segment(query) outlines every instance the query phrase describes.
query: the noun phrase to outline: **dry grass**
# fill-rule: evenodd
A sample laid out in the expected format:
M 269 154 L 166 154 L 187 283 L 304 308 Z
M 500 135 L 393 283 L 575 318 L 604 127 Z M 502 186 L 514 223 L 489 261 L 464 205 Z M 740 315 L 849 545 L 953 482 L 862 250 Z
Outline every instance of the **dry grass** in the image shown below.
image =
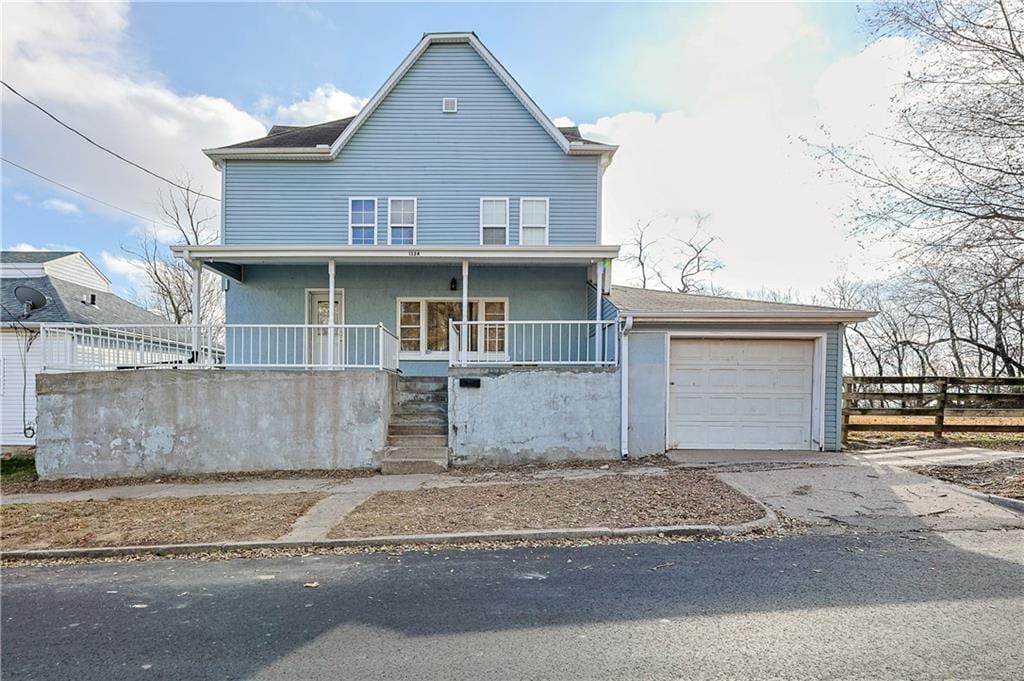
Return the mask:
M 917 467 L 914 471 L 984 493 L 1024 500 L 1024 458 L 1017 458 L 967 465 L 940 465 Z
M 145 499 L 114 499 L 110 500 L 28 504 L 6 504 L 1 507 L 2 531 L 0 546 L 3 550 L 192 543 L 276 539 L 286 533 L 297 519 L 323 496 L 305 493 L 256 496 L 208 496 L 185 498 Z
M 406 492 L 384 492 L 376 494 L 358 507 L 329 533 L 332 538 L 526 529 L 576 528 L 597 526 L 618 528 L 694 524 L 735 524 L 760 518 L 765 514 L 759 506 L 706 472 L 689 470 L 659 475 L 607 475 L 598 478 L 426 489 Z
M 110 487 L 161 483 L 172 484 L 188 484 L 218 482 L 241 482 L 257 480 L 278 480 L 308 478 L 329 479 L 342 481 L 374 475 L 376 471 L 365 469 L 329 469 L 283 470 L 193 474 L 155 474 L 143 476 L 105 478 L 74 478 L 51 480 L 37 480 L 33 461 L 30 474 L 22 470 L 19 475 L 8 477 L 6 470 L 0 477 L 0 486 L 3 494 L 71 492 Z
M 1024 451 L 1024 433 L 945 433 L 943 438 L 937 438 L 928 432 L 856 431 L 849 433 L 849 450 L 874 449 L 901 446 L 913 446 L 929 448 L 941 448 L 953 446 L 964 447 L 978 447 L 1003 450 Z M 883 416 L 851 415 L 850 423 L 885 424 L 934 424 L 933 416 Z M 983 419 L 975 417 L 946 417 L 945 423 L 951 425 L 975 424 L 998 425 L 1024 425 L 1024 417 L 988 417 Z

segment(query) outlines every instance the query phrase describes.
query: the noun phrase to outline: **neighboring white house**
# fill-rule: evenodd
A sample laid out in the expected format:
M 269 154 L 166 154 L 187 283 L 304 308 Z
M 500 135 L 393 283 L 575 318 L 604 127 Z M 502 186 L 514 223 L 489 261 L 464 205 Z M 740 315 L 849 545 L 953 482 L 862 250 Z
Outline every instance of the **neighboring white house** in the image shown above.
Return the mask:
M 2 251 L 0 257 L 0 372 L 0 444 L 7 446 L 33 445 L 36 413 L 35 378 L 43 367 L 42 345 L 39 341 L 39 327 L 41 323 L 85 324 L 132 324 L 159 323 L 167 321 L 113 294 L 110 281 L 83 253 L 74 251 Z M 39 308 L 28 310 L 15 291 L 21 287 L 39 292 L 47 302 Z

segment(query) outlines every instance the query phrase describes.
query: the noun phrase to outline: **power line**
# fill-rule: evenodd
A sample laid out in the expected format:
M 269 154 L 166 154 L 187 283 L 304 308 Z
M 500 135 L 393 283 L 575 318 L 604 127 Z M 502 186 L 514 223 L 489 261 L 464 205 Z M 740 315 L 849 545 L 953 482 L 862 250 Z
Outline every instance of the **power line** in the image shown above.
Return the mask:
M 144 216 L 94 197 L 29 169 L 5 158 L 0 157 L 0 160 L 38 178 L 71 192 L 113 209 L 151 223 L 159 222 L 152 218 Z
M 163 176 L 139 164 L 100 144 L 55 116 L 39 104 L 26 97 L 5 81 L 0 80 L 3 85 L 14 94 L 66 129 L 98 148 L 126 163 L 175 187 L 218 202 L 219 198 L 206 194 L 182 185 Z

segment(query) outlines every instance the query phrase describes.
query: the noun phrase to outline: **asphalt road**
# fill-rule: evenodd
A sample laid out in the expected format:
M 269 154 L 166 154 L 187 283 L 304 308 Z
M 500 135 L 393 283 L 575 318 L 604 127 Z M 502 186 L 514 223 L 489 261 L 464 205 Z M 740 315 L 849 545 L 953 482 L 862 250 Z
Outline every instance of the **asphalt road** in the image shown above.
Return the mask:
M 680 678 L 947 678 L 1021 679 L 1024 657 L 1024 531 L 894 536 L 812 536 L 730 543 L 713 542 L 423 554 L 341 556 L 211 562 L 165 561 L 4 570 L 2 587 L 2 676 L 5 681 L 25 679 L 295 679 Z

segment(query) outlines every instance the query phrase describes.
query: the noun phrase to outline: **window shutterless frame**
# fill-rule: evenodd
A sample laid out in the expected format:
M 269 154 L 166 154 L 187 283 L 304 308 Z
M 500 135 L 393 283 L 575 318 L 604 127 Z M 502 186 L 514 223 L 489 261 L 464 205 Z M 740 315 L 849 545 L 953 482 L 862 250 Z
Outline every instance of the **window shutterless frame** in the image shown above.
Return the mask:
M 396 298 L 396 310 L 397 328 L 401 328 L 402 303 L 418 303 L 420 308 L 419 315 L 420 331 L 419 338 L 421 348 L 417 351 L 400 351 L 400 359 L 419 360 L 437 359 L 443 356 L 447 356 L 446 351 L 427 351 L 427 304 L 432 302 L 461 303 L 462 297 L 429 296 L 424 298 L 418 297 L 402 297 Z M 509 297 L 470 297 L 468 302 L 477 304 L 479 319 L 473 319 L 469 321 L 482 321 L 485 315 L 485 303 L 502 303 L 504 320 L 491 320 L 496 324 L 509 321 Z M 478 350 L 470 354 L 478 354 Z
M 417 241 L 418 202 L 416 197 L 405 197 L 393 196 L 387 198 L 388 204 L 388 245 L 393 244 L 393 228 L 412 228 L 412 232 L 413 236 L 411 244 L 400 244 L 403 245 L 415 245 Z M 392 201 L 411 201 L 413 205 L 413 218 L 411 223 L 394 223 L 392 213 Z
M 550 206 L 548 197 L 520 197 L 519 214 L 519 245 L 529 245 L 524 243 L 524 228 L 529 229 L 544 229 L 544 239 L 542 244 L 532 244 L 535 245 L 549 245 L 550 221 Z M 529 202 L 543 202 L 544 208 L 544 220 L 542 224 L 527 224 L 524 219 L 524 205 Z
M 373 245 L 376 245 L 378 240 L 377 228 L 378 214 L 377 197 L 349 197 L 349 245 L 354 244 L 354 228 L 360 227 L 364 228 L 368 227 L 372 228 L 373 238 Z M 372 223 L 360 222 L 357 223 L 353 218 L 353 206 L 356 201 L 369 201 L 373 202 L 373 219 Z
M 481 245 L 485 244 L 484 235 L 485 228 L 504 228 L 505 236 L 504 244 L 509 246 L 509 221 L 509 197 L 481 197 L 480 202 L 480 227 L 479 236 Z M 487 224 L 485 221 L 485 215 L 484 206 L 486 202 L 502 202 L 504 205 L 504 224 Z

